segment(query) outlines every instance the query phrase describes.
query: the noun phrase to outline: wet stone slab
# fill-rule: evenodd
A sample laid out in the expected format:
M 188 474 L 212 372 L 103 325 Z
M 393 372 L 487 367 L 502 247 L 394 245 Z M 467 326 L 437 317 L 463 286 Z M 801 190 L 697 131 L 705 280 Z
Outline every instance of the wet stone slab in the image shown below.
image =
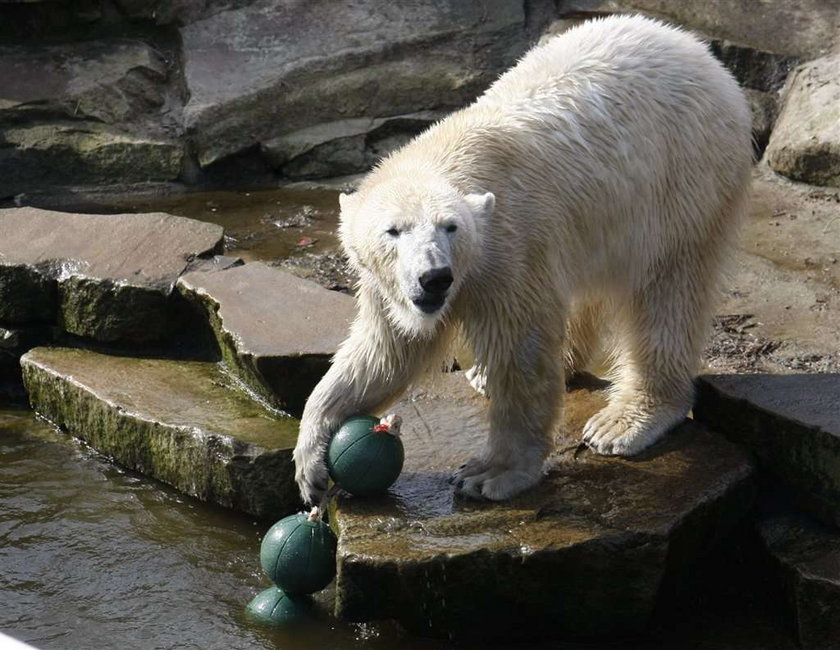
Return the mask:
M 121 465 L 164 482 L 191 496 L 261 517 L 276 519 L 299 508 L 291 453 L 297 437 L 298 422 L 293 418 L 267 410 L 235 389 L 216 363 L 119 357 L 84 350 L 46 347 L 30 350 L 21 360 L 25 383 L 33 409 L 69 433 L 80 438 Z
M 826 523 L 840 526 L 840 374 L 779 375 L 757 374 L 753 375 L 718 375 L 701 377 L 694 413 L 696 418 L 753 451 L 764 468 L 792 489 L 798 504 Z
M 605 637 L 644 631 L 658 603 L 678 591 L 696 563 L 722 539 L 750 508 L 754 492 L 751 461 L 739 447 L 694 423 L 686 422 L 653 450 L 631 460 L 600 457 L 579 448 L 578 440 L 584 421 L 605 402 L 602 393 L 578 390 L 568 394 L 566 414 L 568 437 L 561 441 L 550 473 L 539 487 L 507 503 L 480 503 L 455 497 L 447 479 L 451 471 L 479 450 L 486 431 L 486 401 L 474 394 L 461 374 L 456 372 L 412 393 L 391 410 L 403 415 L 406 464 L 402 475 L 386 496 L 362 499 L 342 498 L 333 506 L 339 534 L 336 614 L 353 621 L 392 618 L 416 634 L 455 637 Z
M 785 605 L 787 617 L 803 650 L 840 650 L 840 531 L 820 524 L 801 514 L 775 513 L 761 519 L 758 524 L 759 537 L 773 565 L 779 601 Z
M 178 281 L 179 292 L 203 311 L 210 323 L 228 369 L 251 389 L 277 407 L 299 415 L 307 397 L 328 368 L 330 359 L 347 335 L 350 323 L 355 315 L 355 301 L 347 295 L 327 290 L 314 283 L 259 263 L 249 264 L 217 272 L 188 273 Z
M 218 226 L 161 213 L 105 215 L 72 214 L 31 208 L 0 209 L 0 324 L 58 323 L 66 332 L 103 341 L 144 341 L 160 339 L 168 333 L 172 307 L 171 297 L 176 280 L 198 258 L 222 251 L 223 229 Z

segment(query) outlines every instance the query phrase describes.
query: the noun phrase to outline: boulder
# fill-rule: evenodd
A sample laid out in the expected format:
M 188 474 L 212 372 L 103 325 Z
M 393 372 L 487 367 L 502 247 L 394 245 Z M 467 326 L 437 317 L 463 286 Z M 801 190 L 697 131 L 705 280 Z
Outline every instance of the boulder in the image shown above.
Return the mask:
M 349 325 L 355 315 L 355 301 L 347 295 L 325 289 L 314 283 L 259 263 L 249 264 L 217 272 L 189 273 L 178 279 L 178 291 L 198 307 L 210 322 L 227 368 L 249 388 L 278 408 L 299 415 L 309 394 L 329 367 L 330 360 L 348 333 Z
M 769 557 L 775 584 L 777 601 L 783 604 L 788 621 L 793 629 L 802 650 L 840 650 L 840 532 L 821 525 L 800 514 L 788 513 L 776 513 L 762 517 L 757 526 L 760 540 L 766 553 Z
M 161 213 L 108 215 L 71 214 L 30 208 L 0 209 L 0 230 L 5 234 L 0 241 L 0 323 L 17 324 L 57 322 L 66 332 L 103 341 L 127 340 L 142 341 L 160 339 L 168 333 L 172 306 L 170 299 L 177 279 L 198 258 L 222 251 L 223 230 L 219 226 Z
M 436 636 L 493 638 L 546 636 L 554 638 L 612 636 L 644 631 L 658 603 L 676 593 L 703 555 L 710 552 L 749 509 L 753 498 L 752 465 L 740 447 L 688 420 L 650 451 L 631 459 L 600 457 L 582 449 L 578 439 L 584 422 L 605 400 L 600 391 L 578 390 L 567 395 L 566 433 L 547 476 L 538 487 L 504 503 L 477 502 L 455 497 L 447 478 L 458 465 L 479 452 L 487 427 L 487 401 L 473 393 L 462 374 L 453 372 L 413 391 L 391 410 L 404 416 L 405 469 L 387 494 L 377 498 L 340 497 L 332 509 L 339 535 L 336 611 L 340 617 L 354 621 L 393 618 L 414 633 Z
M 395 116 L 422 110 L 456 108 L 468 103 L 527 48 L 523 5 L 497 0 L 480 3 L 426 0 L 399 7 L 381 0 L 373 3 L 336 3 L 323 0 L 291 4 L 262 0 L 241 8 L 216 13 L 181 28 L 185 81 L 190 97 L 184 109 L 186 126 L 194 138 L 199 161 L 202 166 L 286 134 L 320 124 L 349 119 Z
M 840 525 L 840 410 L 837 405 L 840 394 L 840 374 L 780 375 L 758 374 L 754 375 L 724 375 L 704 376 L 699 379 L 697 400 L 694 409 L 694 418 L 755 452 L 760 465 L 792 490 L 797 502 L 819 518 L 833 525 Z
M 233 387 L 229 377 L 214 363 L 111 356 L 87 350 L 63 348 L 35 348 L 22 357 L 23 376 L 33 409 L 70 434 L 81 439 L 121 465 L 164 482 L 193 497 L 260 517 L 279 518 L 299 508 L 291 454 L 297 437 L 297 420 L 261 407 Z
M 808 63 L 797 69 L 792 75 L 784 97 L 784 105 L 769 142 L 767 150 L 767 161 L 774 170 L 794 180 L 819 185 L 840 186 L 840 74 L 840 52 Z

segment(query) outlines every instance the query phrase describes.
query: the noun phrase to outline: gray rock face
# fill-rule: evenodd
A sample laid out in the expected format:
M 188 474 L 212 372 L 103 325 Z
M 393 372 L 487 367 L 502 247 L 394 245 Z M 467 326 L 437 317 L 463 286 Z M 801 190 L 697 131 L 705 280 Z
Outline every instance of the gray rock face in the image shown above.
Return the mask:
M 179 178 L 184 159 L 183 144 L 164 138 L 130 133 L 117 128 L 92 122 L 66 123 L 50 123 L 6 128 L 0 135 L 0 198 L 42 189 L 46 186 L 64 186 L 78 184 L 106 184 L 118 181 L 125 183 L 137 183 L 170 181 Z
M 579 434 L 587 417 L 604 403 L 603 395 L 582 390 L 567 395 L 566 430 L 572 437 L 563 442 L 547 477 L 539 487 L 506 503 L 480 503 L 455 498 L 446 478 L 458 465 L 479 452 L 487 422 L 486 401 L 474 394 L 461 374 L 452 374 L 412 393 L 391 410 L 404 415 L 405 469 L 395 485 L 382 498 L 341 498 L 333 508 L 339 536 L 336 613 L 355 622 L 391 617 L 415 633 L 438 636 L 497 638 L 501 636 L 593 637 L 626 634 L 644 629 L 659 599 L 668 597 L 699 558 L 710 549 L 750 507 L 753 493 L 751 464 L 744 452 L 719 436 L 687 421 L 651 452 L 630 460 L 600 457 L 578 450 Z
M 171 295 L 176 281 L 194 259 L 221 251 L 223 232 L 221 227 L 161 213 L 138 215 L 88 215 L 54 212 L 30 208 L 0 210 L 0 231 L 4 232 L 0 245 L 0 323 L 16 324 L 57 322 L 66 332 L 103 341 L 125 340 L 142 341 L 158 339 L 167 334 Z
M 400 115 L 421 110 L 454 108 L 465 104 L 487 86 L 499 72 L 511 65 L 526 46 L 523 36 L 525 17 L 522 5 L 501 0 L 476 3 L 425 0 L 400 6 L 385 2 L 370 4 L 336 3 L 318 0 L 301 4 L 281 4 L 265 0 L 234 10 L 218 13 L 182 28 L 185 79 L 191 97 L 185 107 L 185 122 L 195 139 L 200 164 L 205 165 L 249 147 L 318 124 L 363 117 Z
M 837 402 L 840 397 L 840 374 L 816 374 L 812 375 L 721 375 L 700 377 L 697 401 L 694 410 L 695 418 L 708 426 L 749 447 L 767 470 L 794 490 L 798 502 L 816 516 L 834 525 L 840 525 L 840 409 Z
M 275 138 L 263 144 L 263 151 L 274 166 L 285 176 L 292 179 L 303 179 L 352 174 L 364 172 L 371 168 L 378 160 L 401 146 L 444 116 L 444 112 L 427 111 L 388 118 L 359 118 L 321 124 Z
M 793 3 L 782 0 L 740 0 L 736 2 L 720 1 L 699 3 L 689 0 L 568 0 L 560 4 L 560 15 L 584 16 L 606 12 L 641 12 L 680 24 L 702 33 L 729 40 L 769 52 L 777 52 L 803 58 L 812 58 L 822 55 L 838 42 L 840 31 L 840 5 L 822 0 L 809 0 Z
M 69 433 L 80 438 L 121 465 L 165 482 L 188 495 L 260 517 L 275 518 L 288 514 L 299 507 L 291 456 L 299 425 L 295 419 L 267 411 L 230 386 L 230 380 L 212 363 L 107 356 L 89 351 L 60 348 L 35 348 L 22 357 L 24 380 L 33 408 Z
M 319 285 L 259 263 L 252 263 L 218 272 L 190 273 L 178 280 L 178 291 L 203 311 L 211 325 L 228 369 L 251 389 L 276 406 L 299 415 L 307 397 L 328 368 L 330 359 L 347 335 L 350 323 L 355 315 L 355 301 L 347 295 L 323 289 Z
M 165 102 L 165 84 L 168 74 L 166 63 L 160 54 L 139 40 L 109 40 L 34 47 L 0 47 L 0 78 L 4 79 L 0 92 L 0 121 L 50 115 L 76 119 L 91 119 L 110 124 L 140 119 L 160 108 Z
M 802 650 L 840 650 L 840 533 L 817 524 L 800 515 L 784 514 L 775 514 L 760 521 L 758 527 L 760 538 L 776 569 L 777 585 L 781 602 L 786 605 L 787 613 Z
M 45 186 L 123 182 L 168 181 L 180 177 L 185 147 L 173 138 L 178 132 L 177 121 L 166 108 L 173 102 L 168 85 L 169 64 L 153 47 L 138 40 L 125 39 L 33 46 L 20 45 L 0 47 L 0 123 L 5 127 L 0 138 L 0 197 L 40 189 Z
M 767 151 L 767 162 L 774 170 L 794 180 L 820 185 L 840 186 L 840 73 L 840 53 L 804 64 L 794 72 L 786 92 L 784 106 L 770 140 Z

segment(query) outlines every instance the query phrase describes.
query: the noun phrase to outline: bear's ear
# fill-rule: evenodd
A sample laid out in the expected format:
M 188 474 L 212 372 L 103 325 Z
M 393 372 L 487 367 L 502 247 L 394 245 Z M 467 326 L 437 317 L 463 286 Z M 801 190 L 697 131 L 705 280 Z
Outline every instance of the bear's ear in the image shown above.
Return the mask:
M 473 214 L 477 218 L 488 218 L 492 213 L 495 206 L 495 196 L 491 191 L 483 194 L 469 194 L 464 197 Z
M 340 207 L 342 212 L 348 212 L 352 211 L 358 202 L 357 196 L 353 194 L 341 193 L 339 196 L 339 201 Z

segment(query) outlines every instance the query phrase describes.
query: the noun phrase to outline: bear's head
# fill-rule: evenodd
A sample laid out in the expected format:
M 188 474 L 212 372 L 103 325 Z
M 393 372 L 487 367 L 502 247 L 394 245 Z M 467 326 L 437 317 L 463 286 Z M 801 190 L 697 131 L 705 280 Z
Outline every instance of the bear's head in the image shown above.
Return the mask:
M 464 194 L 442 179 L 430 180 L 403 176 L 365 185 L 354 195 L 341 194 L 340 238 L 351 263 L 359 271 L 361 283 L 378 294 L 393 325 L 408 336 L 431 335 L 448 312 L 460 288 L 473 270 L 481 253 L 483 225 L 492 213 L 495 202 L 493 193 Z

